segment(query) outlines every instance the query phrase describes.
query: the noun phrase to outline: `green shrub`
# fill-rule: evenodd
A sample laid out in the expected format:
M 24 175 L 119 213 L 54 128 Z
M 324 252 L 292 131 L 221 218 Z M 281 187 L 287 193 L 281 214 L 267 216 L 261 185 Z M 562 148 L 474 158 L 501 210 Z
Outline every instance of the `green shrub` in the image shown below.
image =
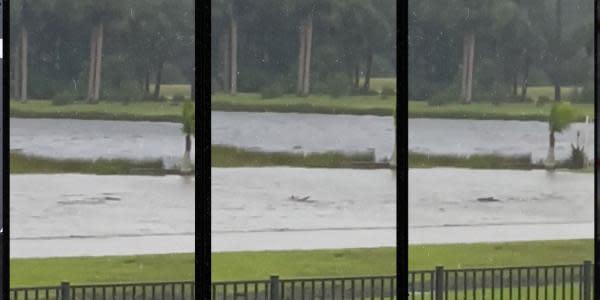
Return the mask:
M 540 107 L 544 106 L 549 103 L 551 103 L 551 99 L 549 97 L 545 96 L 541 95 L 543 96 L 539 96 L 536 102 L 536 106 Z
M 586 157 L 583 146 L 580 147 L 578 146 L 571 145 L 571 155 L 569 159 L 569 164 L 570 168 L 577 169 L 581 169 L 585 168 L 586 161 Z
M 128 82 L 123 84 L 119 87 L 108 87 L 103 90 L 103 99 L 110 101 L 118 102 L 127 103 L 138 101 L 144 99 L 144 95 L 139 85 L 138 85 L 133 82 Z
M 260 92 L 262 100 L 263 99 L 268 99 L 279 98 L 283 96 L 284 95 L 284 91 L 283 87 L 279 84 L 277 83 L 273 83 L 273 84 L 263 87 Z
M 391 86 L 385 85 L 387 86 L 383 86 L 380 94 L 382 99 L 387 99 L 388 97 L 395 96 L 395 89 Z
M 52 105 L 54 105 L 58 106 L 71 104 L 78 100 L 79 95 L 78 95 L 77 91 L 73 90 L 65 90 L 63 91 L 58 93 L 52 97 Z
M 338 98 L 349 94 L 351 85 L 351 80 L 348 76 L 343 73 L 335 73 L 329 77 L 326 81 L 326 87 L 327 93 L 330 97 L 334 98 Z

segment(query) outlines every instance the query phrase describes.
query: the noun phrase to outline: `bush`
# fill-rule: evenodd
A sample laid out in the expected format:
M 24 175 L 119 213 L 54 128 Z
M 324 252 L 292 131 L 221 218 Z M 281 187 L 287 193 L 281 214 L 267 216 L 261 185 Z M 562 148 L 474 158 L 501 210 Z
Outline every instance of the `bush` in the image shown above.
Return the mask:
M 383 86 L 380 94 L 382 99 L 386 99 L 391 96 L 395 96 L 395 90 L 393 87 L 389 86 L 385 85 L 387 86 Z
M 279 98 L 283 96 L 284 92 L 283 88 L 280 84 L 276 83 L 275 83 L 268 86 L 262 88 L 260 92 L 261 94 L 261 98 L 264 99 L 268 99 Z
M 571 145 L 571 155 L 569 159 L 569 164 L 570 168 L 577 169 L 581 169 L 585 168 L 586 161 L 586 157 L 583 146 L 579 147 L 577 146 Z
M 79 94 L 74 90 L 64 90 L 64 91 L 57 93 L 52 99 L 52 105 L 59 106 L 71 104 L 75 102 L 79 98 Z
M 552 101 L 551 100 L 549 97 L 545 96 L 539 96 L 536 102 L 536 106 L 540 107 L 544 106 Z
M 342 73 L 335 73 L 329 77 L 326 81 L 326 88 L 327 94 L 333 98 L 338 98 L 345 95 L 349 95 L 351 84 L 351 79 L 346 75 Z
M 185 96 L 182 94 L 176 94 L 172 97 L 172 101 L 175 105 L 176 104 L 182 103 L 185 99 Z
M 574 88 L 570 95 L 571 99 L 573 102 L 584 103 L 593 103 L 594 101 L 594 87 L 593 82 L 587 82 L 581 89 L 575 88 Z

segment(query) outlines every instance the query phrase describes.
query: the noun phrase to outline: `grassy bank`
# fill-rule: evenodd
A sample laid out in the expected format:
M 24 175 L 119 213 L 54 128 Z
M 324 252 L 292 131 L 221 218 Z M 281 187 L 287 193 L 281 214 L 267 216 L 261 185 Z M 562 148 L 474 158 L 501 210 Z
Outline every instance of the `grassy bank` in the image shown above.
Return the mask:
M 255 167 L 278 166 L 303 167 L 310 168 L 388 168 L 387 164 L 374 162 L 375 159 L 372 153 L 358 153 L 352 154 L 337 152 L 313 153 L 309 154 L 280 152 L 264 152 L 247 150 L 229 146 L 216 145 L 211 147 L 211 163 L 213 167 Z
M 163 102 L 137 102 L 126 104 L 102 101 L 97 104 L 80 103 L 56 106 L 47 100 L 29 100 L 24 102 L 12 100 L 10 102 L 10 116 L 22 118 L 61 118 L 76 119 L 99 120 L 119 120 L 142 121 L 155 121 L 180 122 L 182 105 L 173 105 Z
M 131 256 L 85 257 L 63 258 L 17 259 L 10 259 L 10 281 L 11 287 L 30 286 L 54 286 L 59 285 L 61 281 L 68 281 L 74 284 L 101 283 L 130 282 L 179 281 L 195 280 L 195 254 L 185 254 L 153 255 Z
M 422 168 L 445 167 L 467 168 L 476 169 L 525 169 L 542 168 L 544 166 L 532 164 L 529 156 L 503 156 L 495 154 L 476 154 L 467 156 L 449 155 L 431 155 L 411 152 L 409 155 L 409 168 Z
M 498 105 L 494 105 L 490 103 L 474 103 L 467 105 L 455 103 L 439 106 L 431 106 L 423 101 L 409 101 L 409 117 L 414 118 L 444 118 L 451 119 L 510 120 L 528 120 L 547 121 L 551 107 L 549 104 L 539 107 L 532 103 L 509 103 Z M 578 115 L 578 121 L 584 121 L 586 115 L 592 118 L 595 116 L 593 104 L 580 104 L 578 103 L 573 105 Z
M 16 153 L 10 153 L 10 174 L 26 174 L 39 173 L 43 174 L 64 173 L 75 173 L 105 175 L 164 175 L 168 173 L 163 167 L 162 161 L 158 160 L 154 160 L 138 161 L 122 159 L 103 159 L 91 160 L 69 159 L 59 159 L 38 157 Z

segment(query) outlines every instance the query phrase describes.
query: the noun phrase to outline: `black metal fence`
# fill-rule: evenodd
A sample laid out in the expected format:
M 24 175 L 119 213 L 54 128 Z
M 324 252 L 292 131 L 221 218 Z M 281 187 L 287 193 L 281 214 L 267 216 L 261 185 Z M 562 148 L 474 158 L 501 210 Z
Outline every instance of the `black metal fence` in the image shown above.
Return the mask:
M 325 278 L 281 279 L 277 276 L 272 276 L 269 280 L 247 281 L 213 282 L 211 286 L 211 300 L 337 300 L 352 300 L 379 299 L 383 300 L 406 299 L 455 300 L 493 300 L 516 299 L 592 300 L 594 278 L 592 263 L 587 261 L 578 265 L 565 265 L 518 267 L 458 269 L 446 269 L 439 267 L 433 270 L 415 271 L 409 272 L 408 281 L 409 296 L 397 297 L 397 280 L 395 275 L 383 276 Z M 191 300 L 196 298 L 194 281 L 184 282 L 121 284 L 91 285 L 71 285 L 65 281 L 61 286 L 21 288 L 11 288 L 10 293 L 10 300 L 138 300 Z
M 72 285 L 67 282 L 63 282 L 60 286 L 17 288 L 10 288 L 9 299 L 14 300 L 98 300 L 126 300 L 130 299 L 181 300 L 195 300 L 195 281 L 188 281 L 186 282 L 141 283 L 127 284 L 78 285 Z
M 433 270 L 409 272 L 409 299 L 456 300 L 518 299 L 591 300 L 593 293 L 593 268 L 591 262 L 587 261 L 579 265 L 567 265 L 520 267 L 457 269 L 446 269 L 439 267 Z

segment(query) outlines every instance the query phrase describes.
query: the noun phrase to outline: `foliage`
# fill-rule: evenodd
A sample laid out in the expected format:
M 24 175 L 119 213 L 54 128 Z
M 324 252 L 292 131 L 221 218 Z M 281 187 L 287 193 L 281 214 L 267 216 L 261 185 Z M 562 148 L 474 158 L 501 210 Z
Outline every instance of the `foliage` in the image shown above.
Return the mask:
M 570 103 L 566 102 L 559 102 L 561 103 L 556 103 L 552 106 L 549 117 L 549 122 L 550 130 L 554 132 L 561 132 L 569 127 L 571 123 L 575 121 L 577 117 L 576 113 Z
M 182 94 L 178 93 L 178 94 L 173 95 L 172 99 L 173 103 L 177 104 L 181 103 L 185 101 L 185 96 Z
M 186 100 L 183 105 L 182 112 L 182 125 L 183 125 L 182 129 L 185 135 L 186 134 L 195 135 L 195 107 L 194 103 L 188 100 Z
M 459 95 L 458 89 L 456 85 L 451 85 L 451 86 L 443 90 L 436 92 L 427 99 L 427 104 L 431 106 L 440 106 L 454 102 L 458 102 L 460 94 Z
M 546 105 L 547 104 L 552 102 L 552 101 L 549 97 L 545 96 L 539 96 L 536 102 L 536 106 L 541 107 Z
M 584 151 L 584 147 L 582 145 L 581 147 L 577 146 L 571 145 L 571 154 L 569 158 L 569 163 L 571 168 L 577 169 L 581 169 L 585 168 L 586 162 L 587 160 L 586 155 Z

